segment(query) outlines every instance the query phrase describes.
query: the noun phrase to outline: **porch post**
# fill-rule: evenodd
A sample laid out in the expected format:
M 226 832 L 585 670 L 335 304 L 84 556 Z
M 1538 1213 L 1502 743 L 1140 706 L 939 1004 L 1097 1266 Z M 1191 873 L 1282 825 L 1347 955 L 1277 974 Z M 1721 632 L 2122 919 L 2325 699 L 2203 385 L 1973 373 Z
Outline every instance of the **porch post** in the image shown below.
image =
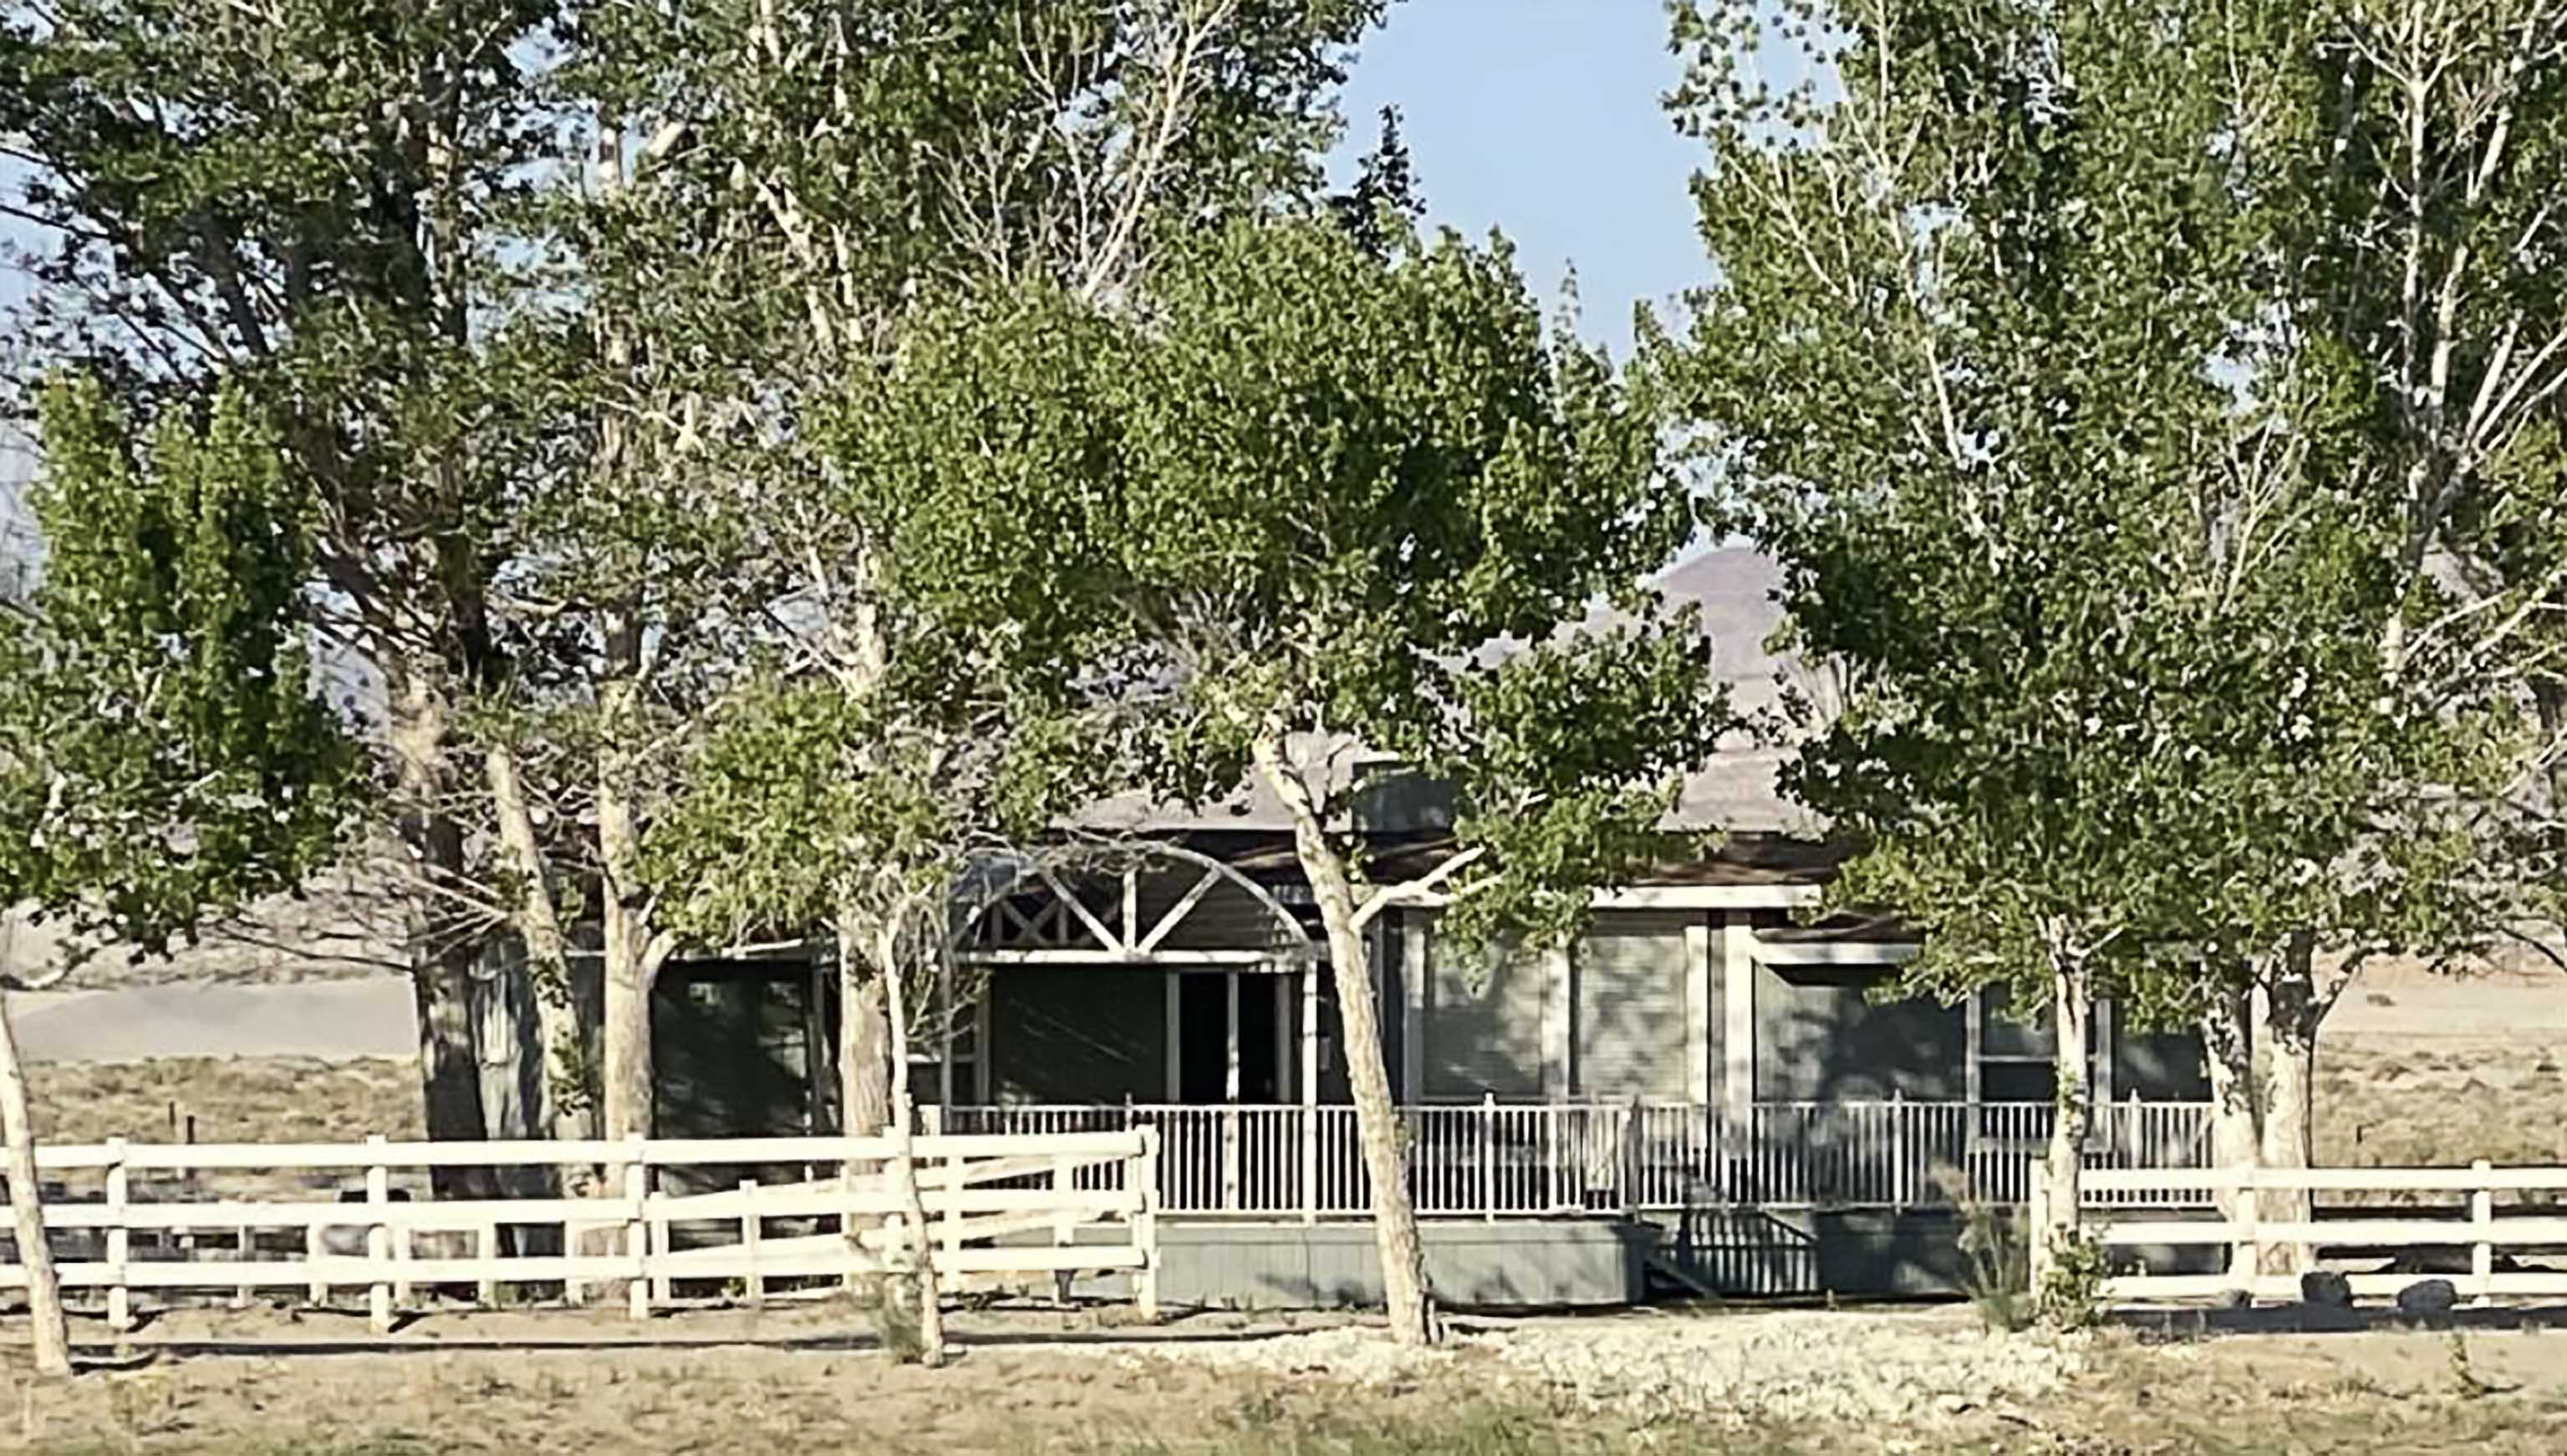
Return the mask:
M 1224 1209 L 1233 1210 L 1240 1208 L 1241 1174 L 1239 1108 L 1242 1072 L 1240 1003 L 1240 974 L 1236 971 L 1224 972 L 1226 1024 L 1226 1053 L 1224 1094 L 1223 1145 Z
M 1720 935 L 1723 984 L 1724 1100 L 1731 1127 L 1743 1131 L 1752 1130 L 1756 1058 L 1755 963 L 1753 957 L 1753 927 L 1749 912 L 1742 910 L 1725 911 Z
M 1402 993 L 1400 1101 L 1412 1107 L 1419 1101 L 1423 1083 L 1422 1067 L 1426 1012 L 1425 989 L 1430 973 L 1428 963 L 1428 927 L 1423 916 L 1397 911 L 1400 924 Z
M 1707 1107 L 1713 1100 L 1710 1060 L 1712 1037 L 1710 1019 L 1712 988 L 1712 939 L 1709 924 L 1699 920 L 1685 927 L 1686 965 L 1685 1031 L 1687 1100 L 1698 1108 Z
M 954 1106 L 954 1060 L 955 1019 L 953 963 L 951 953 L 938 957 L 938 1076 L 939 1106 Z
M 1300 1110 L 1299 1186 L 1304 1224 L 1315 1223 L 1318 1206 L 1318 1178 L 1319 989 L 1317 964 L 1306 961 L 1300 974 L 1300 1010 L 1298 1075 L 1298 1099 Z

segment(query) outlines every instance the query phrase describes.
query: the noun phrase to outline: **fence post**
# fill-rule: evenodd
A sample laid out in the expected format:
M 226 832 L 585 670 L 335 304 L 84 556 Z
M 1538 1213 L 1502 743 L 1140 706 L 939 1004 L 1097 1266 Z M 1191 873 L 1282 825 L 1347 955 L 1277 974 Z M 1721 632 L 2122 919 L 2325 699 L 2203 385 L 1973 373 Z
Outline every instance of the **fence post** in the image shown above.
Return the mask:
M 1138 1210 L 1134 1217 L 1134 1235 L 1143 1259 L 1135 1277 L 1137 1310 L 1144 1320 L 1155 1322 L 1160 1316 L 1159 1288 L 1160 1259 L 1157 1218 L 1160 1205 L 1159 1174 L 1161 1151 L 1159 1129 L 1145 1125 L 1141 1131 L 1141 1149 L 1136 1170 L 1141 1194 Z
M 1235 1101 L 1224 1105 L 1221 1112 L 1222 1206 L 1225 1211 L 1235 1211 L 1240 1207 L 1241 1159 L 1239 1109 Z
M 111 1222 L 107 1236 L 107 1257 L 113 1282 L 108 1295 L 108 1325 L 120 1333 L 133 1328 L 126 1267 L 130 1256 L 130 1238 L 126 1223 L 128 1176 L 124 1138 L 120 1136 L 108 1139 L 111 1160 L 106 1171 L 106 1203 Z
M 393 1323 L 393 1294 L 383 1268 L 390 1256 L 390 1230 L 384 1221 L 389 1201 L 389 1171 L 382 1148 L 388 1139 L 382 1134 L 368 1135 L 369 1161 L 366 1171 L 367 1199 L 373 1219 L 368 1230 L 368 1253 L 373 1275 L 369 1298 L 370 1323 L 377 1332 L 389 1332 Z
M 500 1252 L 498 1225 L 494 1222 L 485 1222 L 478 1228 L 475 1243 L 476 1254 L 483 1266 L 482 1276 L 477 1282 L 476 1292 L 478 1303 L 485 1308 L 495 1309 L 499 1303 L 497 1274 L 494 1266 Z
M 756 1207 L 759 1185 L 754 1179 L 741 1179 L 736 1187 L 742 1201 L 739 1241 L 748 1267 L 743 1279 L 747 1305 L 753 1309 L 763 1309 L 766 1291 L 765 1278 L 759 1266 L 762 1235 L 762 1220 Z
M 2492 1226 L 2493 1220 L 2493 1192 L 2491 1186 L 2491 1165 L 2487 1159 L 2477 1159 L 2470 1164 L 2477 1183 L 2471 1194 L 2471 1219 L 2476 1240 L 2472 1248 L 2472 1275 L 2474 1287 L 2474 1303 L 2484 1305 L 2491 1299 L 2493 1266 Z
M 623 1190 L 628 1207 L 626 1245 L 633 1269 L 628 1285 L 628 1307 L 631 1317 L 637 1320 L 649 1319 L 653 1294 L 650 1283 L 650 1236 L 647 1216 L 650 1180 L 645 1139 L 637 1137 L 628 1141 Z
M 1073 1191 L 1072 1160 L 1065 1156 L 1055 1156 L 1051 1173 L 1051 1188 L 1058 1201 L 1052 1227 L 1052 1242 L 1055 1247 L 1065 1247 L 1074 1242 L 1075 1215 L 1068 1211 L 1069 1196 Z
M 2260 1229 L 2261 1190 L 2257 1185 L 2257 1163 L 2251 1159 L 2243 1166 L 2232 1170 L 2237 1178 L 2232 1199 L 2232 1220 L 2238 1244 L 2232 1254 L 2232 1280 L 2242 1298 L 2251 1306 L 2262 1269 L 2262 1235 Z

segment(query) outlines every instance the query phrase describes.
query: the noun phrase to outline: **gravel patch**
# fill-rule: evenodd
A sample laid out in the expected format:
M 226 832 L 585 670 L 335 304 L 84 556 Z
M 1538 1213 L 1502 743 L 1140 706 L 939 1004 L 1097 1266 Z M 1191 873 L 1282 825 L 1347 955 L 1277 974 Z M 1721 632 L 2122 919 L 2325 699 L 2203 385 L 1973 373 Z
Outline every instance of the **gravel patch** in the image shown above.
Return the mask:
M 1461 1331 L 1438 1350 L 1405 1350 L 1374 1329 L 1342 1328 L 1216 1344 L 1174 1344 L 1151 1352 L 1166 1358 L 1372 1384 L 1405 1383 L 1449 1375 L 1467 1377 L 1476 1387 L 1556 1399 L 1640 1421 L 1663 1417 L 1854 1421 L 1915 1420 L 2044 1396 L 2069 1383 L 2085 1364 L 2079 1345 L 2034 1335 L 1984 1332 L 1964 1310 L 1910 1312 L 1795 1311 L 1539 1320 Z

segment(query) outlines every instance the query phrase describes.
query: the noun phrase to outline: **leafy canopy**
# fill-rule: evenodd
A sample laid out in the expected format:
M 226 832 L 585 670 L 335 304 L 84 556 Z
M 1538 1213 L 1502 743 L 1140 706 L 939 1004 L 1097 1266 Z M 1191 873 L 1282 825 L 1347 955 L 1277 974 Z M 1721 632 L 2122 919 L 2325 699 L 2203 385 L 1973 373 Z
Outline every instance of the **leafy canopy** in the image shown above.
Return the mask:
M 1382 247 L 1323 217 L 1253 217 L 1166 244 L 1156 271 L 1110 308 L 1040 284 L 980 291 L 923 322 L 886 371 L 855 383 L 844 442 L 849 474 L 880 492 L 901 586 L 949 617 L 1073 645 L 1085 679 L 1157 724 L 1134 770 L 1157 791 L 1199 801 L 1232 789 L 1260 739 L 1383 749 L 1456 784 L 1462 838 L 1502 872 L 1472 904 L 1487 916 L 1564 925 L 1585 898 L 1571 884 L 1646 849 L 1677 775 L 1695 764 L 1723 718 L 1707 687 L 1704 637 L 1689 621 L 1650 614 L 1640 581 L 1686 543 L 1695 524 L 1689 493 L 1660 463 L 1654 431 L 1599 356 L 1548 335 L 1503 244 L 1421 243 L 1385 208 Z M 1572 636 L 1559 630 L 1608 601 L 1623 613 Z
M 147 448 L 130 449 L 130 424 L 94 381 L 66 376 L 46 388 L 40 417 L 46 463 L 35 506 L 51 550 L 30 600 L 0 621 L 0 789 L 14 832 L 0 853 L 0 893 L 66 915 L 76 934 L 120 937 L 153 953 L 192 933 L 201 918 L 297 883 L 325 862 L 360 795 L 353 756 L 336 716 L 320 695 L 295 610 L 311 554 L 308 498 L 285 482 L 273 437 L 237 388 L 221 391 L 203 422 L 171 410 L 147 429 Z

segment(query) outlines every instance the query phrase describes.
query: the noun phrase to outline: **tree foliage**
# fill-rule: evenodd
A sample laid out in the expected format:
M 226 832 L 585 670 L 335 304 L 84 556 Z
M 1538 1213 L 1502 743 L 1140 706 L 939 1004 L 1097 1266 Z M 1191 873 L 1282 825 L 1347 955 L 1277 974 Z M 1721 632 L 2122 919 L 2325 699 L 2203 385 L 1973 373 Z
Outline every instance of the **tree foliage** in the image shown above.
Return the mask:
M 2237 57 L 2267 43 L 2253 12 L 2095 0 L 2063 9 L 1880 3 L 1806 13 L 1840 95 L 1763 87 L 1733 59 L 1761 19 L 1747 7 L 1687 13 L 1694 79 L 1676 101 L 1712 158 L 1697 192 L 1717 282 L 1698 297 L 1690 342 L 1674 365 L 1750 531 L 1778 555 L 1796 646 L 1851 670 L 1852 701 L 1803 743 L 1790 786 L 1862 844 L 1836 895 L 1897 910 L 1930 933 L 1915 977 L 1942 992 L 2047 975 L 2045 948 L 2130 966 L 2161 954 L 2263 953 L 2301 929 L 2336 947 L 2436 950 L 2463 934 L 2476 842 L 2456 802 L 2487 779 L 2491 694 L 2429 694 L 2382 672 L 2382 644 L 2445 603 L 2432 581 L 2401 564 L 2411 516 L 2365 476 L 2372 381 L 2351 352 L 2278 323 L 2274 265 L 2298 211 L 2234 139 L 2289 94 L 2261 73 L 2240 90 Z
M 0 621 L 0 792 L 8 802 L 7 900 L 64 916 L 78 939 L 119 938 L 153 953 L 194 935 L 203 920 L 298 883 L 329 857 L 363 792 L 340 717 L 321 697 L 293 600 L 304 590 L 311 552 L 308 498 L 285 479 L 271 434 L 240 390 L 223 390 L 202 422 L 174 409 L 152 424 L 140 451 L 122 412 L 94 382 L 67 376 L 47 388 L 40 417 L 46 464 L 35 507 L 51 549 L 24 608 Z

